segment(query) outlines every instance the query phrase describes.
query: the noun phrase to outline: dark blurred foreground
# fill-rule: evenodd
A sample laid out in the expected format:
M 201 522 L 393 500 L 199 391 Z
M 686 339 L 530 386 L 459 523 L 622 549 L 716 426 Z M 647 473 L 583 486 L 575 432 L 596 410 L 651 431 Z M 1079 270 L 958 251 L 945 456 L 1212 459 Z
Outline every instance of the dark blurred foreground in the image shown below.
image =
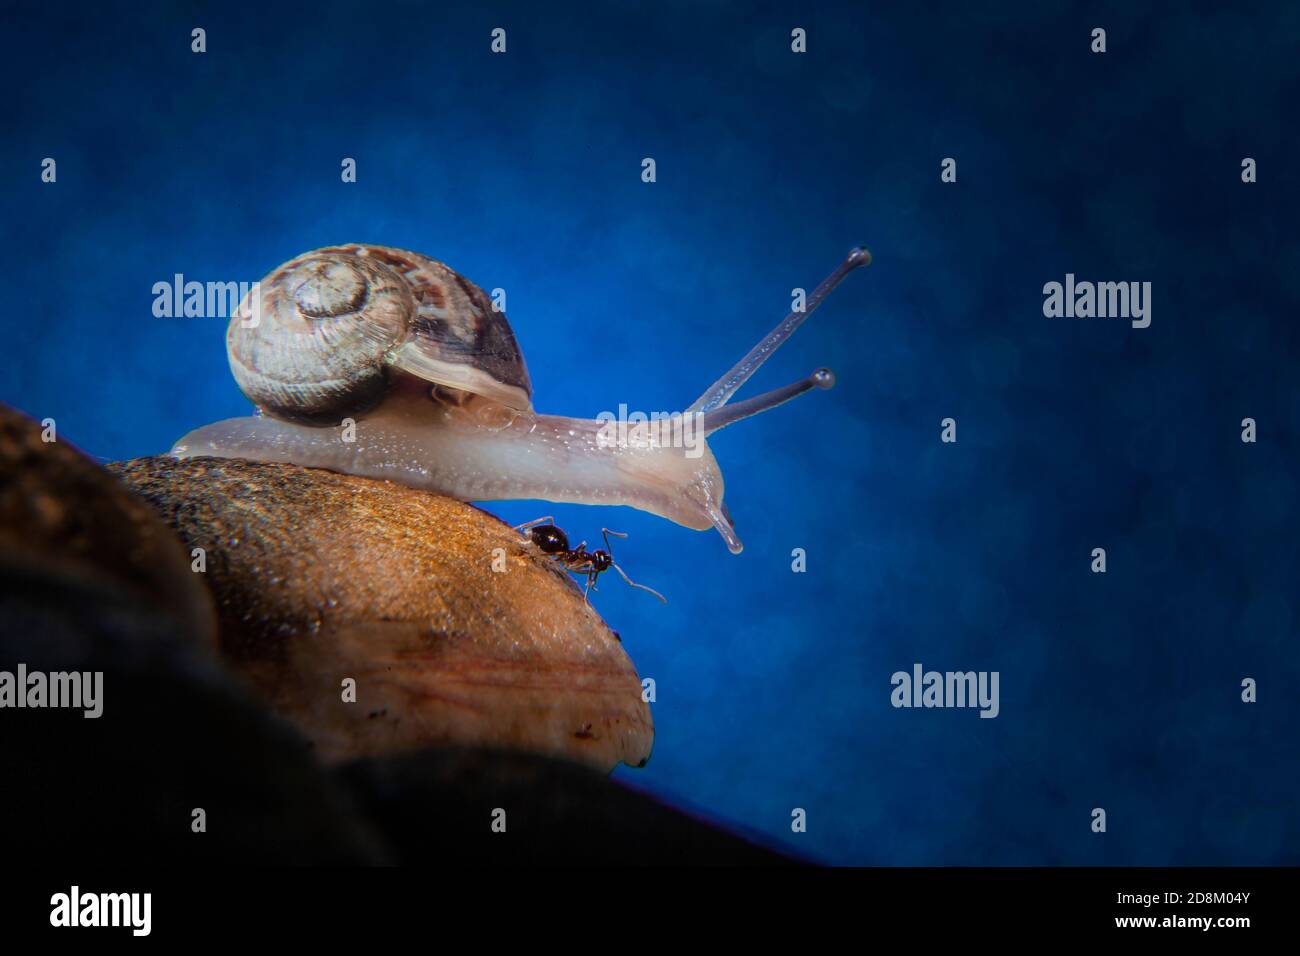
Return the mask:
M 103 714 L 88 720 L 81 710 L 0 708 L 0 811 L 7 853 L 48 862 L 127 865 L 146 863 L 329 864 L 481 863 L 496 864 L 749 864 L 786 862 L 784 858 L 627 789 L 588 767 L 547 757 L 482 749 L 441 749 L 362 759 L 328 769 L 315 759 L 308 740 L 261 705 L 215 654 L 210 598 L 169 529 L 114 478 L 62 443 L 42 443 L 36 424 L 0 407 L 0 672 L 103 671 Z M 203 832 L 196 832 L 196 810 L 202 810 Z M 504 810 L 505 831 L 492 827 Z

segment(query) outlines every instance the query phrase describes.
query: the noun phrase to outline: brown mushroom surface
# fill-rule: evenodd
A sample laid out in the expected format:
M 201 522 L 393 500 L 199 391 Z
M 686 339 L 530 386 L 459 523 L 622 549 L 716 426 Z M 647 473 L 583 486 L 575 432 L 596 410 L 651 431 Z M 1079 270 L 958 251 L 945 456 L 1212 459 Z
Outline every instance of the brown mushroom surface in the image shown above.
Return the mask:
M 639 678 L 620 642 L 561 569 L 506 524 L 468 504 L 387 482 L 288 465 L 205 458 L 182 460 L 156 456 L 108 466 L 177 530 L 187 549 L 203 548 L 206 580 L 217 603 L 221 653 L 279 715 L 293 722 L 328 761 L 442 745 L 486 746 L 567 757 L 607 771 L 620 762 L 639 766 L 649 757 L 654 730 Z M 348 680 L 355 681 L 355 700 L 349 700 Z

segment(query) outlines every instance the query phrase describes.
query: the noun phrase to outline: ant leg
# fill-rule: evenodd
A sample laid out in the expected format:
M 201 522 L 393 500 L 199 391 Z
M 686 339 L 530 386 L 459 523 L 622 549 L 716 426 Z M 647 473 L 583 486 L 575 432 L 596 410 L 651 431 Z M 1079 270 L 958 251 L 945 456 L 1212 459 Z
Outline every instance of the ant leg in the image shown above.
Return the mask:
M 520 532 L 526 531 L 534 527 L 545 524 L 554 524 L 554 520 L 553 516 L 546 516 L 514 527 L 513 530 Z

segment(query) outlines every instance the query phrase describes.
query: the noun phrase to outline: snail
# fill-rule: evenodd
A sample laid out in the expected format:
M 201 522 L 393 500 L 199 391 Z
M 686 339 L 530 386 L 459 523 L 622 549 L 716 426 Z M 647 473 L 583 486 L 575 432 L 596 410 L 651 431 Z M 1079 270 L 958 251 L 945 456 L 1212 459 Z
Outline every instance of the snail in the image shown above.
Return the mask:
M 226 336 L 230 368 L 242 392 L 259 410 L 255 416 L 223 420 L 187 433 L 170 452 L 176 458 L 207 456 L 287 463 L 397 482 L 464 501 L 518 499 L 635 507 L 695 530 L 717 529 L 733 554 L 743 549 L 723 497 L 724 478 L 704 438 L 728 425 L 774 407 L 812 389 L 832 387 L 835 375 L 825 367 L 784 387 L 729 405 L 730 398 L 849 272 L 872 261 L 868 250 L 856 247 L 804 302 L 698 398 L 673 425 L 678 440 L 694 422 L 700 437 L 694 449 L 638 431 L 635 440 L 611 439 L 611 416 L 591 420 L 536 414 L 527 367 L 506 317 L 481 289 L 442 263 L 417 253 L 375 245 L 350 244 L 313 250 L 282 265 L 256 285 L 232 315 Z

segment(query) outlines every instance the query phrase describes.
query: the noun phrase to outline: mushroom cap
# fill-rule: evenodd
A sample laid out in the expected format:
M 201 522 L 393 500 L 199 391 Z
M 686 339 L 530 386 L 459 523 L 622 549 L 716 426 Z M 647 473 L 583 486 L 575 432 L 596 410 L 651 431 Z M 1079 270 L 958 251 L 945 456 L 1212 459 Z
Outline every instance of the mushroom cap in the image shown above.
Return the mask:
M 523 535 L 474 506 L 392 483 L 288 465 L 205 458 L 178 460 L 159 456 L 110 465 L 134 491 L 150 501 L 190 548 L 203 547 L 208 557 L 205 578 L 217 603 L 221 653 L 280 715 L 295 723 L 328 761 L 436 746 L 487 746 L 567 757 L 608 771 L 620 762 L 641 766 L 650 754 L 654 730 L 639 678 L 621 643 L 566 573 Z M 355 680 L 355 703 L 343 700 L 343 681 Z
M 383 246 L 353 244 L 316 249 L 281 265 L 257 284 L 232 315 L 227 331 L 227 351 L 232 373 L 244 394 L 263 411 L 275 417 L 312 423 L 337 422 L 342 416 L 364 412 L 383 399 L 395 370 L 441 386 L 481 395 L 517 410 L 531 410 L 531 384 L 525 363 L 505 314 L 496 310 L 483 290 L 440 262 L 417 253 Z

